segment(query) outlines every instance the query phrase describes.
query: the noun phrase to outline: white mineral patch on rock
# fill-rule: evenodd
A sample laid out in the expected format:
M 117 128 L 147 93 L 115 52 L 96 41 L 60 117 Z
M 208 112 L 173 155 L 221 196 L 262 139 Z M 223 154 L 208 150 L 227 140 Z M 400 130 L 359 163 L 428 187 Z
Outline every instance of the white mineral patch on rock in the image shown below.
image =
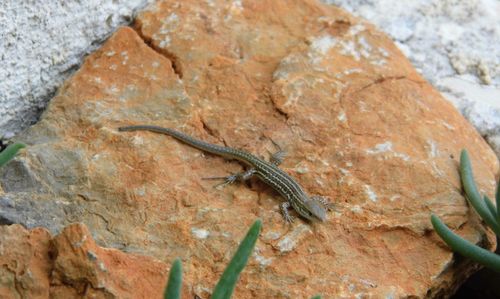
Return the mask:
M 196 228 L 192 228 L 191 231 L 194 237 L 198 238 L 199 239 L 205 239 L 211 234 L 206 229 Z

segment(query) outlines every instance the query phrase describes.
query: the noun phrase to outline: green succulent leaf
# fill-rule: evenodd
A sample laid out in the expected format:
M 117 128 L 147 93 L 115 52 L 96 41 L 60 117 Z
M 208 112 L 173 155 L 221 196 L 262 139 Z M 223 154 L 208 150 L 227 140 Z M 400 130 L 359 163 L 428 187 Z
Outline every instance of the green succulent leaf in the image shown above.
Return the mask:
M 246 265 L 255 245 L 261 230 L 261 220 L 256 220 L 253 224 L 240 244 L 236 252 L 221 277 L 215 288 L 211 298 L 214 299 L 230 299 L 241 272 Z
M 485 204 L 490 212 L 493 216 L 496 221 L 498 219 L 498 217 L 496 208 L 490 199 L 485 195 L 483 198 Z M 499 223 L 498 222 L 498 221 L 495 222 Z
M 460 174 L 463 186 L 470 203 L 483 220 L 485 221 L 487 225 L 491 227 L 497 236 L 500 236 L 500 226 L 496 216 L 497 215 L 492 214 L 490 210 L 480 194 L 474 182 L 474 180 L 470 160 L 468 154 L 466 150 L 462 150 L 460 160 Z
M 499 181 L 497 185 L 496 192 L 496 197 L 497 215 L 497 223 L 500 223 L 500 178 Z
M 182 267 L 181 262 L 179 258 L 177 258 L 173 263 L 170 271 L 167 286 L 164 292 L 164 299 L 180 299 L 182 279 Z
M 500 256 L 497 255 L 487 250 L 477 246 L 466 240 L 462 238 L 450 230 L 434 213 L 431 217 L 431 221 L 433 226 L 435 230 L 438 234 L 452 250 L 481 264 L 497 272 L 500 272 Z
M 25 145 L 21 143 L 15 143 L 8 146 L 1 152 L 0 153 L 0 167 L 2 167 L 4 165 L 14 157 L 20 149 L 25 147 Z

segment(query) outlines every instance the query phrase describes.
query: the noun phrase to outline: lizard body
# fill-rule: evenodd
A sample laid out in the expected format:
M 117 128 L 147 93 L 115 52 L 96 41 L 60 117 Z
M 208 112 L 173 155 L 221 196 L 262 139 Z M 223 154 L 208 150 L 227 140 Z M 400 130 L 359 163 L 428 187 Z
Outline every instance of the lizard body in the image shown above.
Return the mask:
M 310 197 L 306 194 L 301 186 L 289 175 L 278 167 L 284 157 L 284 152 L 281 150 L 273 155 L 270 162 L 266 161 L 251 154 L 245 151 L 229 147 L 220 146 L 202 141 L 180 132 L 172 129 L 150 125 L 136 125 L 132 126 L 119 127 L 118 131 L 132 131 L 145 130 L 168 135 L 174 137 L 180 141 L 200 150 L 226 158 L 238 160 L 251 168 L 243 173 L 236 174 L 226 177 L 224 185 L 240 180 L 245 180 L 255 175 L 278 192 L 286 201 L 280 206 L 284 217 L 287 222 L 292 222 L 293 218 L 287 213 L 290 206 L 301 216 L 309 220 L 326 220 L 326 210 L 332 207 L 323 197 L 315 196 Z

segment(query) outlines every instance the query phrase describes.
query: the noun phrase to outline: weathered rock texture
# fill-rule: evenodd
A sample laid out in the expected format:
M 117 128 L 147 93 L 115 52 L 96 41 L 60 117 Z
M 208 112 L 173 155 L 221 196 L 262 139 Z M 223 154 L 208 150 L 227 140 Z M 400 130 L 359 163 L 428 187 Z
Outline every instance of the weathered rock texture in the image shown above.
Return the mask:
M 131 23 L 137 11 L 153 0 L 97 0 L 75 1 L 59 0 L 43 1 L 21 0 L 1 0 L 0 5 L 0 71 L 0 138 L 10 138 L 35 122 L 57 89 L 81 64 L 84 56 L 96 50 L 109 35 L 116 31 L 118 27 Z
M 53 238 L 46 229 L 38 228 L 29 231 L 19 225 L 0 226 L 0 298 L 7 298 L 159 298 L 163 292 L 162 287 L 166 281 L 167 268 L 165 264 L 148 257 L 124 253 L 118 250 L 102 248 L 96 245 L 88 229 L 83 224 L 74 224 L 69 226 L 59 235 Z
M 263 231 L 253 256 L 236 289 L 235 298 L 306 298 L 321 292 L 326 298 L 353 297 L 430 297 L 447 296 L 477 267 L 462 260 L 456 263 L 451 252 L 432 231 L 430 212 L 437 214 L 460 235 L 491 250 L 495 242 L 463 199 L 457 168 L 461 148 L 469 149 L 480 190 L 492 195 L 499 162 L 483 140 L 447 101 L 416 73 L 407 60 L 383 33 L 340 10 L 311 1 L 185 2 L 160 1 L 139 16 L 134 29 L 121 28 L 100 50 L 88 57 L 82 68 L 66 83 L 36 126 L 24 133 L 20 139 L 30 145 L 21 156 L 2 171 L 2 207 L 23 206 L 22 213 L 2 215 L 3 222 L 23 222 L 33 212 L 26 206 L 52 207 L 65 216 L 50 227 L 55 233 L 73 220 L 86 223 L 99 245 L 145 254 L 168 262 L 179 256 L 183 259 L 185 292 L 207 298 L 248 226 L 257 218 L 263 219 Z M 119 133 L 117 126 L 146 123 L 174 128 L 210 142 L 237 147 L 265 157 L 274 149 L 272 139 L 290 152 L 282 167 L 311 193 L 326 196 L 338 204 L 338 212 L 330 213 L 328 222 L 314 225 L 300 220 L 287 227 L 277 208 L 282 198 L 258 181 L 230 186 L 222 190 L 212 188 L 213 182 L 201 179 L 241 171 L 241 165 L 201 152 L 165 136 L 146 132 Z M 10 173 L 30 179 L 21 184 Z M 22 223 L 33 227 L 38 223 Z
M 500 157 L 500 86 L 500 56 L 498 52 L 500 48 L 500 30 L 497 30 L 500 17 L 500 2 L 487 0 L 459 1 L 452 0 L 426 1 L 413 0 L 405 1 L 326 0 L 322 1 L 337 5 L 372 22 L 389 35 L 421 74 L 442 93 L 478 131 Z

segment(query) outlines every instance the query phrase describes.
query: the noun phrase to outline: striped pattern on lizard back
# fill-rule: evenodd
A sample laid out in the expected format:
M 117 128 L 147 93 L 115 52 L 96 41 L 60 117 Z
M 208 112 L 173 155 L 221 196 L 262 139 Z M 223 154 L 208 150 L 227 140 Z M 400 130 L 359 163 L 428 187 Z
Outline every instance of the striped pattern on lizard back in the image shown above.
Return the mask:
M 226 147 L 208 143 L 194 138 L 190 136 L 172 129 L 149 125 L 136 125 L 134 126 L 119 127 L 119 131 L 129 131 L 144 130 L 169 135 L 197 149 L 230 159 L 235 159 L 251 167 L 251 175 L 254 174 L 274 189 L 289 202 L 292 207 L 303 217 L 309 220 L 319 219 L 325 221 L 325 209 L 315 201 L 309 198 L 299 184 L 289 175 L 274 164 L 259 158 L 245 151 L 229 147 Z M 290 218 L 285 210 L 285 218 Z
M 312 220 L 310 214 L 304 204 L 304 200 L 307 199 L 307 196 L 299 184 L 285 172 L 277 166 L 252 155 L 248 154 L 253 157 L 252 163 L 256 170 L 256 175 L 264 182 L 270 186 L 280 194 L 283 198 L 287 200 L 298 213 L 307 219 Z

